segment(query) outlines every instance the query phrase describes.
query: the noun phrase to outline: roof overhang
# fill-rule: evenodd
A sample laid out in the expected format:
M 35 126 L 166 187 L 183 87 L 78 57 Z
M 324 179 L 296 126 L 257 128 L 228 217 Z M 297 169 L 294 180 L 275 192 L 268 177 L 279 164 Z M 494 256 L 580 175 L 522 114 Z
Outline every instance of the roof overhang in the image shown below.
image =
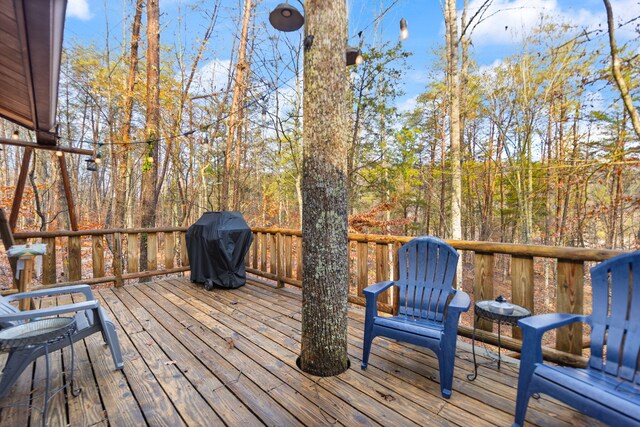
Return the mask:
M 56 113 L 59 76 L 65 15 L 67 0 L 0 0 L 0 116 L 35 131 L 37 144 L 56 145 Z

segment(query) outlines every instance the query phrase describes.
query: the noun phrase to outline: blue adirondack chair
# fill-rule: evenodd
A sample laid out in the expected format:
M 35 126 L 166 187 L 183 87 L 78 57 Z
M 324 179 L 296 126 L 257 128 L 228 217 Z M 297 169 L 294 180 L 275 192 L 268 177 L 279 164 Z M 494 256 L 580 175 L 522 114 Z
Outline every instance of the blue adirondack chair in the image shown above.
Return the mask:
M 382 336 L 429 348 L 436 353 L 439 362 L 441 394 L 448 399 L 451 395 L 458 324 L 460 313 L 468 311 L 470 304 L 469 296 L 461 290 L 456 290 L 452 287 L 459 255 L 456 250 L 442 240 L 434 237 L 417 237 L 401 247 L 398 252 L 400 278 L 396 281 L 380 282 L 368 287 L 364 291 L 366 299 L 362 369 L 367 367 L 372 340 L 377 336 Z M 380 293 L 394 285 L 399 288 L 400 305 L 397 316 L 377 316 L 377 300 Z
M 592 288 L 592 314 L 588 316 L 572 314 L 544 314 L 523 319 L 518 321 L 523 333 L 523 343 L 516 404 L 515 427 L 523 425 L 530 396 L 535 393 L 544 393 L 564 402 L 587 415 L 613 426 L 640 426 L 640 372 L 639 368 L 640 344 L 640 251 L 614 257 L 591 268 Z M 586 369 L 556 366 L 542 363 L 541 339 L 545 332 L 575 322 L 584 322 L 591 326 L 591 355 Z
M 52 316 L 71 314 L 75 316 L 77 329 L 72 336 L 72 342 L 76 342 L 94 333 L 100 332 L 111 351 L 116 369 L 122 369 L 124 365 L 118 339 L 114 325 L 106 312 L 100 307 L 99 302 L 94 297 L 89 285 L 72 286 L 39 290 L 15 294 L 4 297 L 0 296 L 0 329 L 18 325 L 28 320 Z M 40 356 L 44 355 L 44 345 L 38 345 L 12 350 L 9 354 L 0 379 L 0 399 L 5 396 L 27 366 Z M 85 301 L 48 308 L 20 311 L 10 303 L 25 298 L 33 298 L 71 293 L 82 293 L 85 297 Z M 48 351 L 52 352 L 69 345 L 69 341 L 65 339 L 49 345 Z

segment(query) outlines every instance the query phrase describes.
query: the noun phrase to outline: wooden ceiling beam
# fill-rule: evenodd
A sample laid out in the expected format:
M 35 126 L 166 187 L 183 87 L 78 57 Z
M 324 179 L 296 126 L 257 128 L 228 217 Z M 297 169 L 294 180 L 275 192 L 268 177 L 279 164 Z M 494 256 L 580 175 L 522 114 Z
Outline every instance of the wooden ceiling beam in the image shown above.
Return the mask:
M 64 153 L 78 154 L 83 155 L 93 156 L 94 152 L 92 150 L 70 147 L 50 145 L 46 145 L 38 144 L 33 142 L 21 140 L 16 140 L 8 138 L 0 138 L 0 144 L 10 145 L 23 147 L 53 151 L 60 151 Z

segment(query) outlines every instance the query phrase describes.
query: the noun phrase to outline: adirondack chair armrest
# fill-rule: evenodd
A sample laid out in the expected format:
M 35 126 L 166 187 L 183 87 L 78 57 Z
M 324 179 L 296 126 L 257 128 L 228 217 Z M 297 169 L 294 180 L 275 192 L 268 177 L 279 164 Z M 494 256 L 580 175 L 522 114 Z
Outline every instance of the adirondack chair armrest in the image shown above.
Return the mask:
M 6 300 L 10 301 L 21 300 L 19 299 L 41 297 L 64 294 L 75 293 L 82 293 L 87 301 L 95 300 L 91 287 L 85 284 L 86 285 L 77 285 L 71 286 L 42 289 L 26 292 L 9 295 L 5 297 Z
M 547 331 L 577 322 L 584 322 L 587 318 L 583 315 L 564 313 L 548 313 L 539 315 L 528 317 L 517 321 L 524 335 L 533 334 L 541 336 Z
M 85 301 L 78 303 L 69 304 L 47 308 L 31 310 L 27 310 L 14 313 L 0 315 L 0 322 L 5 322 L 18 321 L 44 317 L 55 316 L 63 314 L 73 313 L 81 311 L 99 308 L 99 301 L 95 300 Z
M 457 290 L 454 295 L 454 296 L 450 302 L 447 309 L 460 313 L 468 311 L 471 303 L 469 295 L 465 292 L 461 290 Z
M 363 290 L 366 300 L 366 320 L 372 322 L 374 317 L 377 316 L 377 300 L 380 293 L 394 285 L 393 281 L 382 281 L 369 286 Z
M 369 286 L 362 291 L 367 299 L 371 297 L 377 298 L 380 293 L 392 286 L 396 282 L 390 281 L 382 281 L 384 282 L 379 282 Z

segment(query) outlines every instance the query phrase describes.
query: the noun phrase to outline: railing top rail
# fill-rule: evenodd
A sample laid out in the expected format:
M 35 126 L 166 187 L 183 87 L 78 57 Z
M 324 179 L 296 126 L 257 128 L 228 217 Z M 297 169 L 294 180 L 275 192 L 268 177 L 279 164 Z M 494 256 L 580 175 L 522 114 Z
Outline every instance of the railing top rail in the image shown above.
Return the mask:
M 601 249 L 597 249 L 521 244 L 480 241 L 462 241 L 446 240 L 455 248 L 461 250 L 468 250 L 483 253 L 497 253 L 518 256 L 542 257 L 578 261 L 602 261 L 623 253 L 624 251 Z M 70 231 L 20 232 L 14 233 L 14 238 L 20 239 L 102 235 L 122 233 L 185 232 L 189 227 L 158 227 L 156 228 L 104 229 Z M 376 243 L 380 244 L 405 243 L 410 241 L 413 237 L 349 233 L 349 241 Z M 252 231 L 269 234 L 281 234 L 302 237 L 301 230 L 272 227 L 252 227 Z

